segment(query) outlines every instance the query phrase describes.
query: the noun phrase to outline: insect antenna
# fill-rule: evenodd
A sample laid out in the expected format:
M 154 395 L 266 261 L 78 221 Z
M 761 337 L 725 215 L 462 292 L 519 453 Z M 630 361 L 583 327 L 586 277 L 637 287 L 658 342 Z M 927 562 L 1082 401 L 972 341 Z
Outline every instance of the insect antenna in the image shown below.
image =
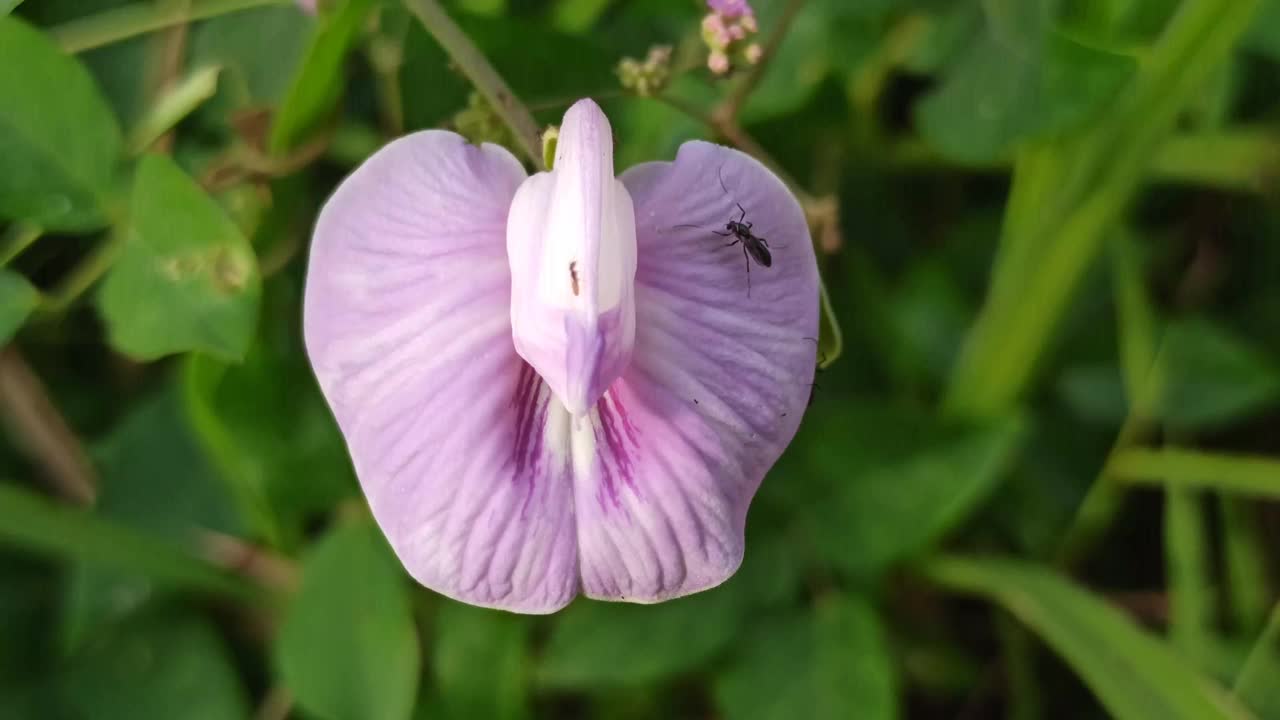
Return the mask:
M 684 224 L 668 227 L 665 231 L 661 231 L 665 234 L 673 230 L 678 229 L 686 229 L 690 228 L 699 229 L 707 229 L 702 226 L 694 224 Z

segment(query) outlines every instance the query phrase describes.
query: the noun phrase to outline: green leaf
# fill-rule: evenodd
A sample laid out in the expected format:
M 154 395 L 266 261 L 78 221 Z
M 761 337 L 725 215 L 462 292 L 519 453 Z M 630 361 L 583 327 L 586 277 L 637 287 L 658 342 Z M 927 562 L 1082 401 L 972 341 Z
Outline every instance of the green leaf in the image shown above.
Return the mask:
M 1050 29 L 1044 16 L 1034 17 L 1041 2 L 1029 2 L 1008 18 L 989 16 L 987 30 L 947 75 L 942 85 L 928 95 L 915 109 L 921 134 L 940 151 L 958 161 L 984 164 L 1007 154 L 1021 140 L 1043 138 L 1072 131 L 1105 112 L 1109 103 L 1134 75 L 1138 66 L 1132 58 L 1086 46 Z
M 6 269 L 0 269 L 0 344 L 7 343 L 23 325 L 30 314 L 38 306 L 40 298 L 39 293 L 22 275 Z
M 1099 364 L 1090 364 L 1066 368 L 1059 377 L 1055 389 L 1060 400 L 1081 420 L 1100 425 L 1118 425 L 1123 422 L 1129 409 L 1126 399 L 1124 379 L 1119 369 L 1113 365 Z
M 1280 602 L 1271 611 L 1269 620 L 1240 669 L 1234 683 L 1233 692 L 1240 700 L 1257 712 L 1260 718 L 1280 718 L 1280 685 L 1275 681 L 1280 675 L 1280 654 L 1277 649 L 1280 638 Z
M 95 510 L 99 516 L 174 544 L 194 541 L 201 531 L 216 531 L 233 535 L 243 534 L 244 525 L 225 486 L 214 474 L 185 421 L 177 392 L 170 385 L 159 395 L 143 400 L 118 424 L 110 435 L 90 448 L 101 477 L 101 488 Z M 145 578 L 86 563 L 74 564 L 69 575 L 65 640 L 73 646 L 89 630 L 106 619 L 119 616 L 139 606 L 153 595 L 155 587 Z
M 409 599 L 400 568 L 373 525 L 362 522 L 335 528 L 316 545 L 304 563 L 301 589 L 289 608 L 276 642 L 276 656 L 284 681 L 303 710 L 325 720 L 406 720 L 411 716 L 418 685 L 420 660 L 416 629 L 410 612 Z
M 337 105 L 345 85 L 344 61 L 357 40 L 372 6 L 372 0 L 342 0 L 337 9 L 324 15 L 313 31 L 310 41 L 288 92 L 273 121 L 269 145 L 272 152 L 287 152 L 295 147 L 324 122 Z
M 1203 319 L 1192 319 L 1171 323 L 1166 332 L 1159 358 L 1160 366 L 1158 414 L 1167 424 L 1181 431 L 1202 429 L 1244 418 L 1280 400 L 1280 368 L 1270 359 L 1224 329 Z
M 528 647 L 529 625 L 523 617 L 448 601 L 440 610 L 436 620 L 437 634 L 434 645 L 432 662 L 443 712 L 433 716 L 450 720 L 469 720 L 476 718 L 499 720 L 517 720 L 528 717 Z
M 242 720 L 250 715 L 248 700 L 225 645 L 208 620 L 183 612 L 172 612 L 158 615 L 139 617 L 99 637 L 71 661 L 69 667 L 56 681 L 58 701 L 68 717 L 91 717 L 97 720 L 131 720 L 169 718 L 189 720 Z
M 300 324 L 300 282 L 284 274 L 265 285 L 260 330 L 241 364 L 229 364 L 204 355 L 189 355 L 183 369 L 187 411 L 200 442 L 222 477 L 233 489 L 243 513 L 255 533 L 277 546 L 292 547 L 309 519 L 328 510 L 342 500 L 360 495 L 343 439 L 313 377 L 303 347 Z M 276 192 L 274 212 L 283 202 L 283 193 Z
M 1243 39 L 1244 47 L 1267 57 L 1274 62 L 1280 62 L 1280 0 L 1264 0 L 1255 15 L 1251 25 Z
M 0 0 L 0 17 L 6 16 L 19 5 L 24 1 L 22 0 Z
M 996 602 L 1035 632 L 1075 670 L 1117 720 L 1247 720 L 1253 716 L 1210 679 L 1198 674 L 1159 639 L 1142 630 L 1117 609 L 1047 569 L 1015 561 L 945 558 L 929 562 L 923 569 L 932 580 L 953 590 L 985 596 Z
M 146 156 L 139 165 L 133 196 L 131 229 L 119 257 L 103 284 L 97 301 L 107 323 L 112 346 L 127 354 L 145 361 L 178 352 L 198 350 L 234 361 L 244 357 L 256 325 L 261 281 L 254 253 L 230 217 L 170 160 L 161 156 Z
M 73 58 L 62 53 L 47 37 L 14 16 L 0 17 L 0 109 L 0 157 L 4 157 L 5 171 L 0 174 L 0 217 L 28 220 L 50 230 L 78 231 L 95 229 L 107 224 L 105 205 L 110 194 L 123 143 L 118 124 L 87 71 Z
M 744 637 L 728 668 L 716 678 L 713 692 L 726 720 L 770 720 L 858 718 L 862 720 L 892 720 L 898 717 L 896 682 L 877 612 L 863 599 L 851 596 L 823 597 L 812 614 L 793 613 L 764 622 Z
M 638 686 L 696 668 L 727 646 L 738 631 L 746 610 L 744 598 L 736 584 L 731 581 L 719 588 L 655 605 L 642 605 L 579 600 L 559 615 L 539 667 L 538 683 L 551 688 L 586 688 L 608 686 Z
M 259 592 L 240 578 L 222 570 L 206 564 L 194 555 L 171 542 L 96 517 L 88 512 L 55 505 L 32 492 L 9 483 L 0 482 L 0 543 L 42 555 L 99 564 L 144 576 L 167 587 L 190 589 L 252 600 L 260 597 Z
M 746 123 L 758 122 L 786 114 L 802 106 L 816 91 L 819 85 L 831 70 L 830 51 L 832 40 L 830 33 L 831 25 L 827 14 L 816 3 L 808 3 L 797 15 L 757 87 L 750 95 L 742 110 L 742 120 Z M 777 19 L 765 14 L 760 20 L 762 32 L 767 33 Z M 781 3 L 772 3 L 769 8 L 781 8 Z M 870 49 L 870 43 L 865 43 L 865 49 Z
M 277 105 L 289 90 L 292 79 L 298 75 L 301 60 L 314 22 L 296 8 L 288 5 L 261 7 L 211 18 L 192 27 L 190 37 L 190 67 L 216 66 L 222 68 L 218 91 L 213 101 L 203 109 L 204 114 L 221 122 L 236 110 L 250 106 Z
M 822 428 L 822 434 L 801 447 L 811 477 L 818 479 L 824 492 L 820 500 L 801 503 L 814 542 L 823 558 L 838 568 L 858 576 L 871 575 L 923 549 L 969 514 L 995 487 L 1021 438 L 1021 422 L 1012 418 L 974 425 L 948 423 L 920 413 L 886 406 L 844 404 L 838 407 L 812 411 L 806 422 Z

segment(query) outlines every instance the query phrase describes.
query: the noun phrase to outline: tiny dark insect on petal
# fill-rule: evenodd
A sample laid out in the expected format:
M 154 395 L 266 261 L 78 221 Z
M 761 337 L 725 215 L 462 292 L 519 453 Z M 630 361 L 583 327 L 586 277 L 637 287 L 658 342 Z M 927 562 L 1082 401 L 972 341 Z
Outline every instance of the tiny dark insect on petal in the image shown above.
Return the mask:
M 571 278 L 571 287 L 574 296 L 578 296 L 580 292 L 579 279 L 576 270 L 576 261 L 571 261 L 569 265 L 569 270 Z

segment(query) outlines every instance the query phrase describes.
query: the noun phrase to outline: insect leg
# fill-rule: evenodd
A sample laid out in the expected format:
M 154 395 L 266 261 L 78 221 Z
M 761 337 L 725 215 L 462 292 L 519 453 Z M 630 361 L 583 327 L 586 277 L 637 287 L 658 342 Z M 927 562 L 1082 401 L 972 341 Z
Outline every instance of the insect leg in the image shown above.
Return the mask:
M 740 217 L 738 221 L 741 224 L 745 218 L 745 210 L 740 203 L 735 202 L 735 206 L 736 205 L 740 211 Z M 747 223 L 748 230 L 751 226 L 751 223 Z

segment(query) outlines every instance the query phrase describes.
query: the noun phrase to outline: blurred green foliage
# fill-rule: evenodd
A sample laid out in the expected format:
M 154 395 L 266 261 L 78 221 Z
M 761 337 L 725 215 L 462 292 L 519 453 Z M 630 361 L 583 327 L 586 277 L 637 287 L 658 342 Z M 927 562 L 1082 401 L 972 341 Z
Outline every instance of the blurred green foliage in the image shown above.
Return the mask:
M 778 166 L 809 212 L 832 308 L 821 348 L 842 330 L 845 350 L 821 373 L 801 433 L 767 478 L 751 510 L 744 567 L 722 587 L 652 607 L 579 601 L 552 617 L 522 617 L 460 605 L 424 590 L 407 578 L 366 515 L 341 437 L 310 374 L 298 330 L 309 227 L 335 183 L 384 142 L 409 130 L 453 126 L 460 111 L 483 112 L 459 67 L 399 0 L 322 0 L 316 17 L 283 0 L 0 0 L 0 338 L 0 408 L 9 441 L 0 448 L 0 718 L 150 719 L 705 718 L 1223 718 L 1280 720 L 1280 441 L 1280 0 L 756 0 L 763 40 L 774 50 L 758 74 L 718 79 L 706 71 L 698 0 L 455 0 L 446 8 L 540 122 L 553 123 L 577 97 L 597 97 L 614 125 L 617 167 L 670 156 L 688 138 L 743 143 Z M 658 44 L 673 45 L 675 79 L 656 99 L 624 95 L 613 66 Z

